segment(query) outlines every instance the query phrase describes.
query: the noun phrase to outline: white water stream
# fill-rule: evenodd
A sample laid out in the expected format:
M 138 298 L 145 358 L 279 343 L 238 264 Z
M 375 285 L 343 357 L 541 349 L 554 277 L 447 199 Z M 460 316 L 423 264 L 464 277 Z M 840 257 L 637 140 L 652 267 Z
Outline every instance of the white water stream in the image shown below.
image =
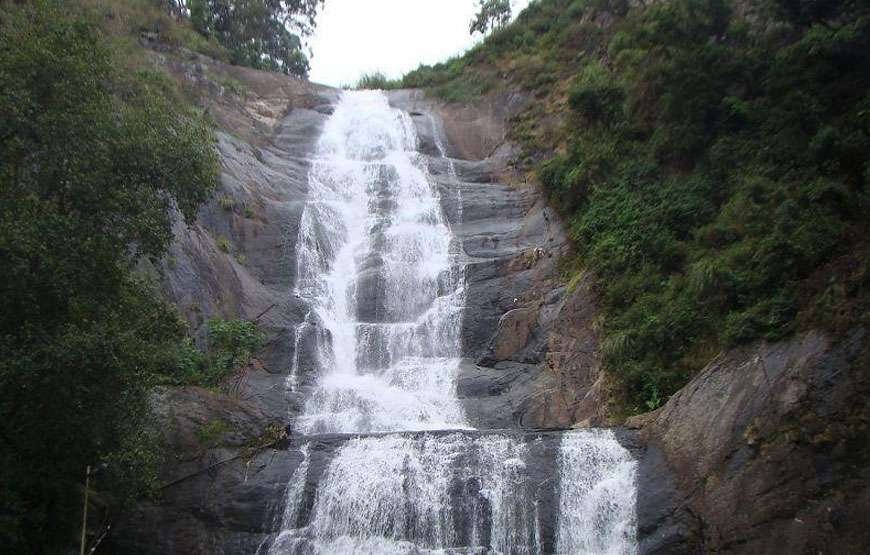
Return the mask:
M 269 547 L 269 554 L 336 553 L 488 553 L 521 554 L 543 552 L 541 507 L 550 500 L 549 518 L 558 519 L 549 551 L 561 553 L 635 553 L 634 479 L 636 463 L 608 430 L 564 433 L 556 451 L 549 455 L 550 478 L 539 480 L 541 440 L 526 441 L 518 434 L 472 432 L 456 394 L 465 288 L 464 269 L 458 261 L 459 245 L 452 234 L 424 156 L 417 152 L 417 137 L 410 115 L 391 107 L 382 92 L 346 92 L 324 128 L 309 175 L 309 193 L 298 236 L 296 292 L 312 309 L 298 329 L 291 379 L 294 384 L 300 380 L 302 359 L 312 366 L 304 371 L 318 376 L 294 428 L 306 434 L 390 432 L 345 440 L 315 477 L 310 446 L 303 447 L 304 460 L 289 481 L 281 532 Z M 314 333 L 315 340 L 301 359 L 302 333 Z M 455 179 L 455 169 L 449 161 L 450 177 Z M 315 483 L 313 497 L 307 482 Z

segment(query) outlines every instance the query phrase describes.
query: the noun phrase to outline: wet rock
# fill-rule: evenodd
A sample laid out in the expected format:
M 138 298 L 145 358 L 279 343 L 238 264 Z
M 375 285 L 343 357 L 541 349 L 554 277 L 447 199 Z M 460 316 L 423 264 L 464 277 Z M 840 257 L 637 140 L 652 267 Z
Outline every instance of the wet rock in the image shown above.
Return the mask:
M 466 256 L 467 304 L 463 320 L 463 354 L 496 372 L 463 369 L 462 385 L 491 380 L 496 384 L 505 384 L 503 397 L 464 395 L 472 423 L 480 427 L 509 423 L 531 427 L 567 426 L 580 422 L 590 426 L 607 422 L 598 349 L 598 337 L 593 324 L 597 311 L 590 278 L 584 278 L 568 293 L 557 268 L 558 259 L 568 251 L 568 243 L 562 225 L 537 188 L 526 183 L 510 168 L 517 151 L 504 140 L 504 119 L 524 105 L 522 96 L 495 97 L 471 108 L 430 100 L 417 90 L 390 92 L 389 99 L 394 105 L 420 115 L 412 118 L 423 144 L 445 144 L 450 161 L 435 152 L 428 163 L 441 191 L 442 204 Z
M 491 339 L 487 354 L 482 360 L 481 364 L 485 366 L 501 360 L 510 360 L 528 344 L 533 325 L 537 322 L 538 314 L 533 308 L 518 308 L 506 312 L 499 320 L 495 334 Z
M 302 458 L 294 449 L 250 451 L 250 446 L 271 426 L 286 426 L 303 402 L 304 388 L 318 345 L 328 341 L 303 299 L 293 294 L 296 266 L 295 245 L 307 191 L 308 155 L 312 152 L 338 91 L 284 76 L 209 61 L 208 65 L 164 57 L 158 61 L 200 90 L 219 129 L 217 146 L 221 160 L 221 183 L 213 199 L 202 207 L 189 227 L 178 216 L 169 253 L 155 268 L 143 261 L 143 271 L 155 273 L 167 298 L 178 306 L 199 342 L 203 342 L 209 318 L 258 318 L 258 325 L 267 333 L 268 343 L 256 362 L 232 386 L 231 394 L 214 393 L 195 388 L 175 388 L 160 392 L 154 403 L 168 458 L 160 475 L 165 486 L 160 501 L 138 503 L 119 519 L 107 541 L 109 553 L 253 553 L 275 524 L 273 514 L 282 507 L 287 478 Z M 214 94 L 213 78 L 230 76 L 245 85 L 244 99 Z M 302 369 L 296 385 L 288 378 L 295 364 Z

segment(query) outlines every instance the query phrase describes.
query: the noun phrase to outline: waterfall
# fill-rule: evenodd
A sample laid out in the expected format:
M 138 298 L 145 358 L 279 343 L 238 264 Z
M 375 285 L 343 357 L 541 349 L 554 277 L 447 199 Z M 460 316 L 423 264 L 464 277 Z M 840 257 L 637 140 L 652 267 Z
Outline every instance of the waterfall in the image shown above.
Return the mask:
M 563 436 L 559 459 L 559 471 L 561 479 L 561 488 L 559 508 L 560 521 L 558 531 L 557 547 L 559 553 L 588 553 L 622 555 L 634 552 L 636 520 L 634 496 L 637 463 L 615 439 L 612 432 L 607 430 L 570 431 Z
M 308 300 L 326 333 L 320 335 L 316 359 L 320 377 L 296 427 L 305 432 L 366 432 L 468 427 L 454 393 L 459 356 L 464 281 L 451 250 L 452 237 L 443 214 L 439 196 L 431 184 L 423 158 L 416 151 L 416 134 L 409 115 L 390 107 L 382 93 L 364 92 L 346 95 L 325 127 L 309 176 L 310 198 L 302 217 L 298 245 L 297 294 Z
M 289 479 L 281 530 L 267 550 L 275 554 L 342 553 L 634 553 L 634 460 L 608 431 L 531 434 L 472 430 L 456 394 L 466 276 L 460 260 L 461 247 L 453 235 L 425 157 L 419 153 L 414 125 L 408 113 L 392 108 L 383 92 L 346 92 L 326 124 L 311 163 L 308 198 L 299 227 L 295 293 L 312 308 L 296 331 L 291 379 L 294 386 L 311 374 L 313 378 L 294 428 L 309 438 L 327 438 L 302 448 L 303 461 Z M 436 131 L 436 146 L 446 160 L 446 150 Z M 447 159 L 450 180 L 456 181 L 456 167 Z M 555 530 L 545 519 L 559 520 Z

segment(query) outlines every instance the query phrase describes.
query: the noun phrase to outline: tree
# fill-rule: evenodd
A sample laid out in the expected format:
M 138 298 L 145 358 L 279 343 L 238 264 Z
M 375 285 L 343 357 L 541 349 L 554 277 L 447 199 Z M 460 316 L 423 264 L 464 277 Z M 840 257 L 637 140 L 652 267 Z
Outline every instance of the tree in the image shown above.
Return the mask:
M 303 51 L 302 39 L 312 34 L 315 25 L 317 12 L 324 0 L 189 0 L 187 4 L 191 21 L 197 31 L 206 36 L 213 36 L 231 52 L 233 63 L 300 76 L 306 76 L 309 68 L 308 60 Z
M 57 552 L 73 537 L 71 528 L 79 517 L 79 489 L 86 465 L 109 463 L 102 492 L 117 498 L 153 485 L 155 456 L 147 423 L 147 397 L 153 374 L 167 370 L 168 354 L 187 331 L 178 316 L 134 273 L 134 265 L 144 256 L 161 257 L 172 237 L 173 212 L 189 220 L 212 191 L 219 171 L 213 136 L 206 120 L 185 108 L 167 77 L 153 72 L 122 74 L 115 69 L 108 44 L 96 25 L 59 0 L 37 0 L 33 3 L 0 5 L 0 265 L 4 273 L 0 285 L 0 485 L 0 543 L 15 553 Z
M 502 27 L 510 21 L 512 12 L 510 0 L 477 0 L 478 11 L 473 20 L 471 21 L 469 31 L 471 35 L 477 32 L 484 34 L 492 30 Z

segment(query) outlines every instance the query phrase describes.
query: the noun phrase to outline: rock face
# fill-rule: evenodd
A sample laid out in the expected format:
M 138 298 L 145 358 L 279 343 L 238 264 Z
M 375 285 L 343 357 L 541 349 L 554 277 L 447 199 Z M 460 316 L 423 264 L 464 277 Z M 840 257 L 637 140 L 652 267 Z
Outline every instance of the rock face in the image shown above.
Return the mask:
M 259 363 L 250 368 L 232 396 L 189 387 L 161 392 L 154 401 L 171 457 L 160 476 L 165 484 L 160 502 L 140 502 L 118 523 L 108 542 L 108 551 L 128 553 L 250 553 L 278 530 L 287 482 L 302 459 L 300 445 L 307 443 L 313 465 L 323 465 L 346 438 L 295 439 L 293 446 L 282 441 L 260 451 L 261 439 L 291 422 L 315 377 L 304 372 L 311 364 L 299 359 L 298 388 L 287 383 L 297 346 L 318 332 L 317 322 L 300 326 L 308 309 L 293 294 L 296 236 L 307 189 L 308 160 L 322 125 L 338 95 L 337 91 L 283 78 L 276 94 L 262 75 L 219 66 L 166 61 L 181 79 L 193 80 L 207 98 L 221 126 L 219 145 L 223 169 L 220 190 L 189 228 L 179 223 L 169 257 L 155 271 L 161 278 L 167 296 L 176 303 L 201 337 L 209 317 L 257 318 L 271 340 Z M 389 96 L 392 103 L 410 112 L 433 175 L 441 189 L 443 208 L 467 255 L 468 304 L 463 326 L 465 361 L 458 386 L 471 421 L 481 429 L 564 427 L 582 418 L 593 420 L 600 416 L 596 405 L 585 401 L 598 377 L 593 296 L 585 280 L 569 292 L 558 276 L 557 261 L 569 248 L 559 221 L 532 185 L 511 180 L 511 148 L 503 146 L 503 113 L 461 110 L 426 101 L 418 91 L 400 91 Z M 543 483 L 559 433 L 528 432 L 549 446 L 534 468 Z M 228 96 L 214 83 L 214 75 L 230 74 L 249 89 L 244 99 Z M 373 294 L 360 310 L 377 313 L 384 310 L 382 299 Z M 643 448 L 627 435 L 626 443 L 643 460 Z M 553 546 L 552 530 L 545 531 L 545 545 Z M 380 260 L 361 261 L 376 270 Z M 304 486 L 313 495 L 315 483 Z
M 160 477 L 164 484 L 159 500 L 139 502 L 127 512 L 109 536 L 106 553 L 198 554 L 231 553 L 253 553 L 272 530 L 270 526 L 283 496 L 287 480 L 302 458 L 298 451 L 269 449 L 257 452 L 253 447 L 273 438 L 263 438 L 273 420 L 250 403 L 197 388 L 173 388 L 157 393 L 154 402 L 167 445 L 171 447 Z
M 180 309 L 198 341 L 203 341 L 209 318 L 256 318 L 270 340 L 256 365 L 249 367 L 231 396 L 190 387 L 170 389 L 155 395 L 154 404 L 168 454 L 160 476 L 164 486 L 159 502 L 139 502 L 118 522 L 100 550 L 111 553 L 177 553 L 194 554 L 253 553 L 269 532 L 275 507 L 281 505 L 288 478 L 302 456 L 292 449 L 255 449 L 291 420 L 291 413 L 302 393 L 289 387 L 287 379 L 293 357 L 296 324 L 304 320 L 306 307 L 292 294 L 297 230 L 307 187 L 308 159 L 339 91 L 281 75 L 225 65 L 192 54 L 189 60 L 155 54 L 171 73 L 194 90 L 217 123 L 218 148 L 221 160 L 221 181 L 214 198 L 200 209 L 196 221 L 189 226 L 178 220 L 171 250 L 158 267 L 142 267 L 160 279 L 166 297 Z M 244 90 L 232 94 L 224 84 L 229 81 Z
M 102 549 L 111 553 L 251 554 L 279 529 L 288 480 L 302 461 L 301 446 L 307 443 L 315 478 L 347 437 L 294 438 L 292 444 L 273 435 L 291 422 L 315 376 L 303 372 L 312 364 L 297 358 L 299 385 L 293 388 L 287 380 L 297 346 L 321 333 L 316 321 L 300 327 L 308 308 L 293 295 L 296 235 L 307 188 L 308 156 L 339 92 L 329 88 L 198 59 L 164 60 L 177 76 L 196 84 L 221 127 L 222 187 L 189 229 L 179 223 L 169 257 L 153 270 L 200 338 L 209 317 L 257 318 L 271 339 L 261 361 L 249 369 L 233 396 L 192 388 L 165 389 L 154 400 L 171 458 L 164 467 L 162 499 L 137 504 L 117 524 Z M 778 344 L 750 346 L 721 355 L 657 412 L 633 419 L 617 437 L 638 459 L 638 537 L 641 553 L 860 553 L 870 542 L 864 516 L 870 513 L 868 430 L 868 358 L 864 331 L 856 330 L 843 342 L 812 332 Z M 539 429 L 599 425 L 606 422 L 606 380 L 600 364 L 595 297 L 590 277 L 565 285 L 557 264 L 570 247 L 558 218 L 535 187 L 522 181 L 510 167 L 516 154 L 504 139 L 506 119 L 529 101 L 520 95 L 493 98 L 478 106 L 459 107 L 428 100 L 418 91 L 390 92 L 390 103 L 410 112 L 452 228 L 466 254 L 467 304 L 463 324 L 464 360 L 457 388 L 470 421 L 484 433 L 507 429 L 535 446 L 532 479 L 546 480 L 559 434 Z M 361 305 L 361 318 L 387 310 L 374 292 Z M 219 82 L 230 77 L 248 88 L 243 95 L 231 94 Z M 552 546 L 553 529 L 543 530 L 543 546 Z M 362 263 L 375 270 L 382 261 L 373 258 Z M 315 484 L 306 483 L 302 494 L 312 497 Z
M 810 332 L 776 344 L 761 344 L 732 351 L 717 358 L 658 411 L 646 417 L 642 437 L 662 453 L 678 483 L 681 497 L 677 503 L 698 517 L 701 524 L 697 549 L 709 552 L 744 553 L 865 553 L 870 541 L 866 515 L 870 514 L 870 428 L 870 378 L 866 332 L 859 328 L 837 343 L 823 334 Z
M 588 278 L 568 289 L 560 275 L 557 262 L 570 249 L 559 218 L 534 185 L 526 182 L 510 167 L 517 153 L 505 141 L 505 120 L 529 101 L 519 94 L 493 98 L 473 107 L 445 104 L 427 99 L 420 91 L 395 91 L 389 94 L 392 103 L 412 114 L 424 153 L 432 154 L 431 171 L 442 186 L 442 203 L 468 258 L 466 273 L 468 303 L 463 324 L 464 350 L 469 360 L 463 367 L 458 392 L 473 423 L 479 427 L 567 427 L 581 421 L 590 426 L 606 421 L 600 398 L 600 369 L 597 334 L 594 327 L 595 301 Z M 442 151 L 451 158 L 445 161 Z
M 221 180 L 213 199 L 201 208 L 195 222 L 189 226 L 178 220 L 175 227 L 175 238 L 168 255 L 154 271 L 159 276 L 166 297 L 176 305 L 189 322 L 191 330 L 200 343 L 204 340 L 207 321 L 212 318 L 258 319 L 258 323 L 270 340 L 261 358 L 263 363 L 247 372 L 240 394 L 253 399 L 276 419 L 286 420 L 298 394 L 285 386 L 293 355 L 296 325 L 305 318 L 306 307 L 291 293 L 296 269 L 295 243 L 307 188 L 308 157 L 314 149 L 322 126 L 339 95 L 337 90 L 277 74 L 222 64 L 206 58 L 194 56 L 188 60 L 160 57 L 171 73 L 198 92 L 200 102 L 218 123 L 218 148 L 221 160 Z M 223 83 L 234 83 L 239 92 L 231 93 Z

